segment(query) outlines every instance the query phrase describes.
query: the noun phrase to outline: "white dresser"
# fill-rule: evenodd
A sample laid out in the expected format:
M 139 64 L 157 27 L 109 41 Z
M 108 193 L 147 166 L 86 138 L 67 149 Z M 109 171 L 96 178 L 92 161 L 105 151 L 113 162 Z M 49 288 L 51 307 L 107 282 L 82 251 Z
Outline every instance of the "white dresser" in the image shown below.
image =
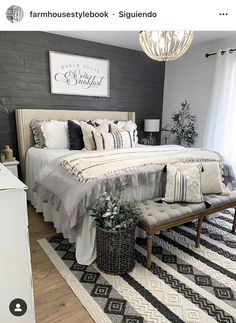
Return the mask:
M 0 162 L 0 220 L 1 222 L 0 237 L 0 322 L 7 323 L 35 323 L 34 305 L 32 283 L 32 276 L 29 244 L 28 231 L 28 224 L 25 185 L 21 182 L 5 167 Z

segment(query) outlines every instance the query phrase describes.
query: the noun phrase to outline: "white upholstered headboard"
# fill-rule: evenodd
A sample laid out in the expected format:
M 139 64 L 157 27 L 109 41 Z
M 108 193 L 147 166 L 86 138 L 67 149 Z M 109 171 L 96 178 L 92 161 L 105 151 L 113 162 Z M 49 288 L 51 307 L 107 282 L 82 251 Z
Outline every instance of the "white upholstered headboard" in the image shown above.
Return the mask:
M 68 120 L 72 119 L 79 120 L 90 120 L 101 118 L 101 119 L 105 118 L 111 120 L 131 120 L 135 121 L 135 112 L 111 111 L 74 110 L 60 110 L 30 109 L 16 109 L 16 118 L 17 132 L 20 163 L 23 180 L 25 180 L 25 161 L 26 153 L 29 148 L 34 145 L 33 137 L 30 125 L 32 119 L 46 120 L 45 121 L 53 119 L 56 120 Z

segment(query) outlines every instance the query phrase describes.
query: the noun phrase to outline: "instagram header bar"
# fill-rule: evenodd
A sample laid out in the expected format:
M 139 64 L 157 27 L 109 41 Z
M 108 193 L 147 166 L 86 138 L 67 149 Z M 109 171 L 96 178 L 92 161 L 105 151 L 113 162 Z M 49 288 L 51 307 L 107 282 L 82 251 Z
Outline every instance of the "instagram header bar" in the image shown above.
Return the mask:
M 60 3 L 59 1 L 51 0 L 44 3 L 44 1 L 37 2 L 26 0 L 18 0 L 13 5 L 10 1 L 2 0 L 0 7 L 0 30 L 95 30 L 127 30 L 158 29 L 172 29 L 213 30 L 232 30 L 236 29 L 236 6 L 235 1 L 229 0 L 224 1 L 182 0 L 175 1 L 171 0 L 163 2 L 153 1 L 147 0 L 140 3 L 133 1 L 123 0 L 116 2 L 102 0 L 98 1 L 93 1 L 89 0 L 85 2 L 71 0 L 66 3 Z

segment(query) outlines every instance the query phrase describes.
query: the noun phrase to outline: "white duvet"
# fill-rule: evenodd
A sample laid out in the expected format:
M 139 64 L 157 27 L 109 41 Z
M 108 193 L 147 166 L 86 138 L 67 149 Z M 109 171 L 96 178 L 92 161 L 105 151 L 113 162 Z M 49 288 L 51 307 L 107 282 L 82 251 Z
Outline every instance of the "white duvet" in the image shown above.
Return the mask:
M 28 187 L 28 198 L 31 203 L 36 209 L 37 212 L 43 212 L 44 220 L 53 222 L 58 233 L 63 233 L 64 237 L 69 239 L 71 242 L 75 242 L 76 248 L 76 258 L 79 263 L 87 265 L 93 262 L 96 258 L 95 237 L 94 219 L 86 215 L 84 216 L 80 225 L 72 229 L 70 228 L 69 223 L 65 223 L 65 216 L 58 211 L 56 205 L 51 205 L 48 203 L 44 203 L 40 198 L 33 190 L 35 184 L 39 178 L 42 168 L 55 159 L 72 153 L 72 151 L 65 149 L 50 149 L 46 148 L 42 149 L 32 147 L 27 151 L 26 164 L 26 183 Z M 151 195 L 154 188 L 151 186 L 139 187 L 139 192 L 132 191 L 125 193 L 131 196 L 128 197 L 132 200 L 134 194 L 144 194 Z M 173 145 L 166 145 L 164 146 L 155 146 L 155 150 L 166 150 L 164 151 L 173 150 L 185 150 L 184 147 Z M 148 150 L 151 146 L 137 145 L 138 147 L 142 147 L 144 150 Z M 79 153 L 82 151 L 74 151 L 73 152 Z

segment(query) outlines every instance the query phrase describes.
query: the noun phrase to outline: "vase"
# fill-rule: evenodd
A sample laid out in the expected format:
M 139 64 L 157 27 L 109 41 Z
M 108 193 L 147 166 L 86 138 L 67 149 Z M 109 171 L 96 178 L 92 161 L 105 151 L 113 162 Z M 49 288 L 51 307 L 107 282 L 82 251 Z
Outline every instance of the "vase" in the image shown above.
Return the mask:
M 13 155 L 13 150 L 8 146 L 10 145 L 6 145 L 4 151 L 5 159 L 6 161 L 10 161 L 14 160 Z
M 176 143 L 177 145 L 181 145 L 182 139 L 180 136 L 176 136 Z

